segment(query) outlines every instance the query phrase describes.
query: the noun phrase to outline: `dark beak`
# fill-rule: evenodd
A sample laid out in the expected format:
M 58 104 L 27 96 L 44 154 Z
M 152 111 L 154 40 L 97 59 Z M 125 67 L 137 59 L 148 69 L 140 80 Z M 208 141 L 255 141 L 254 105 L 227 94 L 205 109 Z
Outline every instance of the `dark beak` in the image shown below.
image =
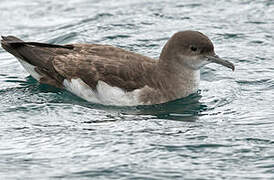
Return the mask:
M 215 55 L 213 56 L 206 56 L 208 62 L 216 63 L 222 65 L 231 69 L 232 69 L 233 72 L 235 70 L 235 66 L 230 62 L 219 57 L 220 56 Z

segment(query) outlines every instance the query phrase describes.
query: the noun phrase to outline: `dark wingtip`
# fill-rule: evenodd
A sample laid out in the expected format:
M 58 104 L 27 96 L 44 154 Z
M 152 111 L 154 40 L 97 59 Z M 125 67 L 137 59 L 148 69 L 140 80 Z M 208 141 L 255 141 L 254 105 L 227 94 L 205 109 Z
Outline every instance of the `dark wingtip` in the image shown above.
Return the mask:
M 5 36 L 1 36 L 1 45 L 3 48 L 4 44 L 6 44 L 5 38 L 7 38 Z
M 22 42 L 22 40 L 14 36 L 10 35 L 6 36 L 1 36 L 2 40 L 11 42 L 13 41 L 17 41 L 20 42 L 18 41 Z
M 6 46 L 8 45 L 14 47 L 16 47 L 24 45 L 30 45 L 43 47 L 54 48 L 61 48 L 70 49 L 74 49 L 74 46 L 72 44 L 66 45 L 49 44 L 45 43 L 33 42 L 25 42 L 18 38 L 14 36 L 1 36 L 2 40 L 1 38 L 1 44 L 2 46 Z
M 5 41 L 6 37 L 1 35 L 1 42 Z

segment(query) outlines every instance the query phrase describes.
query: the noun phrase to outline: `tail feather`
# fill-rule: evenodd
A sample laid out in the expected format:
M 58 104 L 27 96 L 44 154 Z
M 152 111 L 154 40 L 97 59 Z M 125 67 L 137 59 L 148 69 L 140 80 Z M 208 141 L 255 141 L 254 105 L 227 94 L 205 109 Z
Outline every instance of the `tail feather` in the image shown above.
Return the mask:
M 2 47 L 4 44 L 4 46 L 8 44 L 11 46 L 16 47 L 23 45 L 31 45 L 39 47 L 57 48 L 73 49 L 73 46 L 71 45 L 62 45 L 52 44 L 36 42 L 27 42 L 23 41 L 20 39 L 14 36 L 1 36 L 2 38 L 1 43 Z
M 22 40 L 13 36 L 0 36 L 2 37 L 1 41 L 1 45 L 3 48 L 4 49 L 8 52 L 12 54 L 16 57 L 21 58 L 23 58 L 16 49 L 16 48 L 12 46 L 10 42 L 15 42 L 15 41 L 19 42 L 23 42 Z
M 54 68 L 52 61 L 54 58 L 56 56 L 71 52 L 74 47 L 73 45 L 59 45 L 42 43 L 34 42 L 25 42 L 20 39 L 13 36 L 2 36 L 1 43 L 2 47 L 8 52 L 15 56 L 26 70 L 36 79 L 40 82 L 47 84 L 52 85 L 59 88 L 63 87 L 62 84 L 64 78 L 57 73 Z
M 60 45 L 43 43 L 35 42 L 26 42 L 16 37 L 12 36 L 2 36 L 1 44 L 4 49 L 16 57 L 21 59 L 31 64 L 40 67 L 48 66 L 45 64 L 48 64 L 50 60 L 49 59 L 54 56 L 56 55 L 57 49 L 63 49 L 64 51 L 68 51 L 74 48 L 74 46 L 72 45 Z
M 39 47 L 57 48 L 73 49 L 73 46 L 71 45 L 63 45 L 49 44 L 45 43 L 33 42 L 15 41 L 11 41 L 8 43 L 15 46 L 26 45 L 31 45 Z
M 0 41 L 6 41 L 13 42 L 11 41 L 24 42 L 22 40 L 14 36 L 1 36 L 2 40 Z

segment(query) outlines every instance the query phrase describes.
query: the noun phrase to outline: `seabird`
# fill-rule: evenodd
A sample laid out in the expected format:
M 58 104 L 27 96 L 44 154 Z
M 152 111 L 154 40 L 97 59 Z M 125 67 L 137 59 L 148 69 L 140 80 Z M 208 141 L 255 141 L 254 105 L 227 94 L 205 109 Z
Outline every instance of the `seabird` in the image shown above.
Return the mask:
M 41 83 L 46 84 L 67 90 L 84 99 L 91 102 L 107 105 L 129 106 L 159 104 L 185 97 L 193 93 L 197 92 L 200 79 L 200 68 L 209 63 L 216 63 L 234 70 L 234 64 L 217 56 L 214 51 L 214 46 L 208 37 L 200 32 L 188 30 L 175 33 L 167 42 L 163 48 L 158 60 L 116 47 L 108 45 L 94 44 L 75 44 L 61 45 L 32 42 L 25 42 L 13 36 L 2 37 L 1 44 L 4 49 L 16 57 L 22 65 L 30 74 L 34 78 Z

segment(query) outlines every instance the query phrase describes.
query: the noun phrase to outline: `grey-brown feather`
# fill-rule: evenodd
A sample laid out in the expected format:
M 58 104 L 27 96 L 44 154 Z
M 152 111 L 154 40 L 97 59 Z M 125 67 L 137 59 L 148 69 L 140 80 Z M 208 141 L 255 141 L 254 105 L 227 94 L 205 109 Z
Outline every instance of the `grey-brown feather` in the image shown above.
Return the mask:
M 55 56 L 53 61 L 53 65 L 57 72 L 68 79 L 76 78 L 80 78 L 87 84 L 95 90 L 97 84 L 99 80 L 103 81 L 112 86 L 115 86 L 121 88 L 126 91 L 130 91 L 144 87 L 145 85 L 149 85 L 153 86 L 153 84 L 148 82 L 147 78 L 152 71 L 154 71 L 156 61 L 147 57 L 131 52 L 118 48 L 107 45 L 101 45 L 75 44 L 73 52 L 69 53 L 65 55 L 64 54 Z
M 3 48 L 15 56 L 22 59 L 36 67 L 36 71 L 42 76 L 40 82 L 52 85 L 61 88 L 64 79 L 69 79 L 79 78 L 92 88 L 95 89 L 99 80 L 103 81 L 112 86 L 118 87 L 126 91 L 132 91 L 144 87 L 145 85 L 152 86 L 157 86 L 157 83 L 153 83 L 152 78 L 155 77 L 148 78 L 153 71 L 155 71 L 155 67 L 156 61 L 150 58 L 112 46 L 107 45 L 87 44 L 73 44 L 73 49 L 58 47 L 54 47 L 47 46 L 43 43 L 40 47 L 39 43 L 35 44 L 12 44 L 7 42 L 21 41 L 20 39 L 13 37 L 3 38 L 2 43 Z

